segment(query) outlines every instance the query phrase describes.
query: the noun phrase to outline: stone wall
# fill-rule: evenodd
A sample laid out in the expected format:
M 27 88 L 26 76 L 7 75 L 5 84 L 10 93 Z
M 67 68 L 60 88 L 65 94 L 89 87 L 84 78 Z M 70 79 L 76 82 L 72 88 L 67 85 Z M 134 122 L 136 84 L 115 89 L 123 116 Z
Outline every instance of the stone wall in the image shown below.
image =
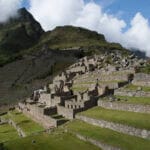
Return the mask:
M 118 89 L 119 87 L 119 83 L 115 82 L 117 83 L 113 82 L 111 83 L 101 83 L 99 84 L 103 87 L 108 87 L 108 89 Z
M 22 106 L 19 110 L 25 114 L 27 116 L 36 122 L 40 124 L 45 128 L 57 127 L 57 120 L 54 119 L 49 116 L 44 115 L 44 113 L 45 113 L 43 108 L 41 108 L 36 105 L 25 105 L 22 104 L 18 106 Z
M 134 79 L 132 83 L 133 84 L 139 86 L 150 86 L 150 75 L 142 73 L 137 73 L 136 75 L 135 73 Z
M 130 111 L 135 112 L 146 113 L 150 113 L 150 106 L 146 105 L 131 104 L 125 103 L 112 102 L 108 102 L 101 100 L 98 101 L 98 106 L 105 107 L 103 108 L 117 110 Z
M 136 90 L 138 91 L 127 90 L 123 89 L 118 89 L 114 91 L 114 95 L 123 96 L 127 96 L 134 97 L 132 96 L 137 97 L 150 97 L 150 92 L 140 91 Z
M 54 119 L 49 116 L 43 115 L 39 115 L 37 116 L 36 114 L 36 116 L 24 110 L 25 111 L 22 111 L 24 114 L 33 120 L 41 125 L 45 128 L 48 129 L 48 128 L 57 127 L 57 120 Z
M 86 110 L 93 107 L 97 105 L 97 99 L 93 97 L 91 97 L 90 100 L 85 101 L 84 104 L 84 109 L 82 110 Z
M 73 109 L 69 109 L 62 106 L 57 106 L 57 112 L 58 114 L 63 116 L 68 119 L 74 119 L 74 116 L 75 114 Z
M 104 143 L 93 139 L 88 137 L 86 137 L 76 133 L 73 134 L 77 135 L 75 136 L 81 140 L 88 142 L 89 142 L 94 145 L 95 145 L 100 148 L 104 150 L 122 150 L 120 148 L 114 147 L 110 145 Z
M 86 72 L 86 67 L 84 66 L 78 66 L 74 68 L 70 68 L 68 71 L 67 69 L 67 73 L 71 72 L 72 74 L 72 72 L 77 73 L 79 72 L 84 73 Z
M 117 73 L 119 74 L 115 73 L 117 74 L 112 75 L 114 74 L 106 75 L 102 75 L 101 77 L 100 75 L 98 79 L 102 81 L 128 81 L 130 77 L 131 78 L 132 78 L 132 74 L 121 74 Z
M 65 79 L 67 79 L 65 74 L 64 73 L 63 71 L 62 73 L 58 75 L 55 77 L 54 76 L 53 82 L 62 80 L 65 81 L 67 80 Z
M 13 120 L 9 119 L 8 123 L 14 127 L 17 131 L 19 135 L 19 136 L 24 137 L 26 137 L 26 135 L 24 131 L 16 124 Z
M 57 114 L 57 110 L 56 106 L 54 107 L 48 107 L 44 109 L 44 115 L 48 115 L 49 116 L 56 114 Z
M 65 101 L 65 107 L 69 109 L 73 109 L 84 108 L 84 101 L 78 101 L 80 102 L 72 101 Z
M 76 119 L 78 119 L 90 124 L 98 126 L 104 128 L 108 128 L 112 130 L 126 134 L 127 134 L 143 138 L 150 138 L 150 131 L 144 129 L 140 129 L 129 126 L 116 123 L 110 122 L 103 120 L 99 120 L 87 117 L 86 116 L 76 115 Z
M 96 71 L 94 72 L 90 72 L 86 74 L 80 75 L 80 79 L 79 77 L 75 77 L 75 79 L 74 83 L 86 83 L 87 81 L 90 82 L 96 82 L 98 78 L 99 81 L 105 82 L 120 81 L 128 81 L 132 79 L 133 79 L 133 73 L 127 72 L 128 71 L 123 72 L 121 71 L 117 71 L 113 73 L 109 73 L 107 72 L 103 73 Z
M 48 106 L 52 105 L 51 104 L 50 102 L 51 102 L 50 94 L 45 93 L 41 93 L 43 94 L 40 94 L 39 102 L 40 102 L 47 105 Z
M 44 114 L 44 106 L 40 105 L 42 106 L 39 106 L 35 104 L 26 104 L 27 111 L 34 115 L 35 116 L 37 116 L 41 114 Z
M 2 117 L 0 117 L 0 122 L 3 123 L 8 123 L 8 119 L 6 119 Z
M 58 105 L 57 104 L 61 103 L 61 97 L 59 96 L 54 96 L 52 99 L 51 97 L 50 104 L 51 107 Z

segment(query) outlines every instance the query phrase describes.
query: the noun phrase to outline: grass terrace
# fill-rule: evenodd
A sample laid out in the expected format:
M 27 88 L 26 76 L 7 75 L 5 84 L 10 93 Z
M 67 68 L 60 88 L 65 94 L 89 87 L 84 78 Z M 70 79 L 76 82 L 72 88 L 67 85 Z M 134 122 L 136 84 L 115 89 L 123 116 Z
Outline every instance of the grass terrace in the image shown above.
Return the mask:
M 85 142 L 76 138 L 76 137 L 70 134 L 62 132 L 54 132 L 56 133 L 46 134 L 47 133 L 40 134 L 36 136 L 32 136 L 17 140 L 6 143 L 5 142 L 5 147 L 9 150 L 78 150 L 100 150 L 100 149 L 93 145 L 87 142 Z
M 150 141 L 140 138 L 117 132 L 110 130 L 111 129 L 102 128 L 88 124 L 78 120 L 74 120 L 65 126 L 66 128 L 72 132 L 77 133 L 83 136 L 91 138 L 98 141 L 102 142 L 106 144 L 112 145 L 112 146 L 121 148 L 123 150 L 149 150 L 150 148 Z
M 7 124 L 2 124 L 4 125 L 0 125 L 0 143 L 11 140 L 14 139 L 12 140 L 19 138 L 19 136 L 17 132 L 11 125 Z
M 138 86 L 131 84 L 130 84 L 126 86 L 125 89 L 130 90 L 138 90 L 138 87 L 141 87 L 142 89 L 142 91 L 149 92 L 150 92 L 150 87 L 142 86 Z
M 92 82 L 86 81 L 88 82 L 83 82 L 75 83 L 73 86 L 72 90 L 79 92 L 77 91 L 79 91 L 83 92 L 81 91 L 86 91 L 87 89 L 91 87 L 92 84 L 96 84 L 96 80 L 93 80 L 93 82 L 91 81 Z M 112 80 L 114 81 L 99 81 L 100 86 L 101 84 L 105 84 L 110 85 L 116 83 L 121 83 L 126 81 Z
M 117 80 L 103 81 L 104 80 L 98 82 L 101 83 L 107 84 L 108 82 L 108 84 L 111 83 L 117 83 L 126 82 L 122 80 Z M 93 80 L 93 82 L 91 81 L 90 83 L 89 81 L 85 82 L 80 81 L 80 83 L 75 83 L 75 85 L 81 85 L 79 84 L 84 85 L 95 84 L 96 82 L 96 80 Z
M 77 86 L 73 86 L 72 89 L 73 91 L 80 92 L 86 91 L 88 88 L 86 87 Z
M 145 73 L 150 74 L 150 62 L 145 66 L 144 66 L 137 68 L 137 72 L 141 73 Z
M 135 97 L 121 96 L 116 96 L 117 98 L 121 98 L 119 99 L 122 100 L 117 102 L 123 103 L 136 104 L 149 105 L 150 105 L 150 98 L 148 97 Z
M 9 114 L 2 116 L 6 119 L 10 119 L 9 118 L 13 120 L 26 134 L 26 135 L 30 135 L 37 132 L 43 131 L 44 129 L 42 126 L 35 122 L 30 119 L 23 114 L 17 111 L 11 111 L 13 112 L 9 112 Z
M 100 119 L 116 123 L 118 123 L 126 125 L 132 126 L 136 128 L 145 129 L 150 130 L 150 114 L 139 113 L 131 112 L 122 111 L 116 110 L 105 109 L 101 107 L 95 107 L 93 108 L 88 110 L 81 113 L 79 114 L 82 115 L 92 118 L 96 119 Z

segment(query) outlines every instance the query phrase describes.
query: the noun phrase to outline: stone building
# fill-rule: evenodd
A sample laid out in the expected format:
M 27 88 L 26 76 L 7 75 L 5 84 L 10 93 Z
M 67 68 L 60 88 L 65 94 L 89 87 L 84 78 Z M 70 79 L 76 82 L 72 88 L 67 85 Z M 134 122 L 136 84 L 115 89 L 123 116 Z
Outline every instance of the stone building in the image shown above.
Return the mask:
M 138 75 L 136 73 L 134 81 L 133 79 L 134 75 L 134 70 L 132 66 L 132 62 L 126 61 L 122 62 L 127 64 L 125 65 L 120 63 L 122 61 L 120 57 L 115 55 L 116 54 L 111 54 L 112 61 L 114 61 L 114 65 L 107 64 L 105 61 L 108 55 L 99 56 L 95 56 L 91 58 L 85 57 L 79 60 L 79 61 L 68 68 L 65 71 L 54 77 L 53 82 L 47 86 L 47 88 L 34 91 L 30 99 L 27 100 L 18 104 L 18 109 L 33 119 L 38 122 L 42 122 L 43 125 L 47 128 L 54 126 L 58 126 L 60 124 L 59 120 L 53 118 L 53 115 L 60 115 L 68 119 L 73 119 L 76 113 L 83 111 L 97 105 L 97 99 L 101 96 L 112 94 L 113 91 L 129 83 L 133 80 L 133 82 L 135 84 L 140 83 Z M 86 90 L 82 91 L 77 91 L 73 89 L 73 85 L 78 85 L 81 87 L 87 86 Z M 149 76 L 141 75 L 143 78 L 142 82 L 147 85 L 144 79 L 145 77 L 149 79 Z M 119 69 L 123 65 L 125 69 Z

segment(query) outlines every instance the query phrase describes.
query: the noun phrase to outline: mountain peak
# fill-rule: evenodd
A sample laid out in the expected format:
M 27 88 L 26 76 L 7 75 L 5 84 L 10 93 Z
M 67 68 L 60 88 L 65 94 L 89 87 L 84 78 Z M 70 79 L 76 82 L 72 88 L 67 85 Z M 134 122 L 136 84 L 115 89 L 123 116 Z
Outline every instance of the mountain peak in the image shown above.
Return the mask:
M 24 8 L 20 8 L 18 11 L 18 19 L 21 19 L 22 21 L 26 21 L 33 20 L 31 21 L 35 20 L 33 16 L 28 12 L 26 8 L 22 7 Z
M 18 9 L 18 12 L 23 12 L 28 13 L 27 9 L 25 7 L 21 7 L 23 8 Z
M 31 13 L 27 11 L 26 8 L 22 8 L 18 10 L 18 15 L 15 17 L 9 19 L 7 23 L 0 26 L 0 36 L 1 34 L 0 43 L 0 55 L 2 54 L 6 54 L 10 56 L 10 54 L 14 54 L 19 51 L 30 47 L 34 45 L 39 39 L 44 32 L 41 26 L 34 18 Z

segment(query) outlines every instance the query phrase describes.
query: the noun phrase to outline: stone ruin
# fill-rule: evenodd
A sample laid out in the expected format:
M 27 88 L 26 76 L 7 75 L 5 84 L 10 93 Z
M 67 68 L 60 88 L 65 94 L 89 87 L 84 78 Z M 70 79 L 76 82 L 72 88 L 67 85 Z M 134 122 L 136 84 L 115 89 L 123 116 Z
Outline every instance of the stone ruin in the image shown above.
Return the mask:
M 150 97 L 150 91 L 146 91 L 142 90 L 142 87 L 150 87 L 150 75 L 142 73 L 135 73 L 134 75 L 134 79 L 132 80 L 131 85 L 136 86 L 134 87 L 138 87 L 134 90 L 127 89 L 123 87 L 115 90 L 114 95 L 122 96 L 135 97 Z
M 140 86 L 146 86 L 150 87 L 150 75 L 142 73 L 136 73 L 134 76 L 134 80 L 132 82 L 133 85 Z
M 85 57 L 81 59 L 77 62 L 55 77 L 54 76 L 53 83 L 46 86 L 42 89 L 37 90 L 33 92 L 32 96 L 24 101 L 19 103 L 17 109 L 25 114 L 29 116 L 34 120 L 40 123 L 47 128 L 54 127 L 58 126 L 61 122 L 53 117 L 53 115 L 60 115 L 68 119 L 73 119 L 76 113 L 81 112 L 90 108 L 97 105 L 97 101 L 100 96 L 106 95 L 113 94 L 115 89 L 117 89 L 126 84 L 132 82 L 132 79 L 135 84 L 140 81 L 138 81 L 138 75 L 135 75 L 135 80 L 133 80 L 133 75 L 135 74 L 133 61 L 138 62 L 132 59 L 128 59 L 122 60 L 119 55 L 111 53 L 109 56 L 105 55 L 96 56 L 92 57 Z M 85 80 L 91 81 L 95 83 L 90 85 L 85 91 L 76 91 L 72 88 L 75 83 L 83 81 Z M 111 56 L 111 61 L 113 61 L 113 64 L 106 63 L 106 59 Z M 110 84 L 112 80 L 117 82 Z M 104 81 L 107 83 L 102 83 L 99 81 Z M 144 74 L 143 77 L 144 79 Z

